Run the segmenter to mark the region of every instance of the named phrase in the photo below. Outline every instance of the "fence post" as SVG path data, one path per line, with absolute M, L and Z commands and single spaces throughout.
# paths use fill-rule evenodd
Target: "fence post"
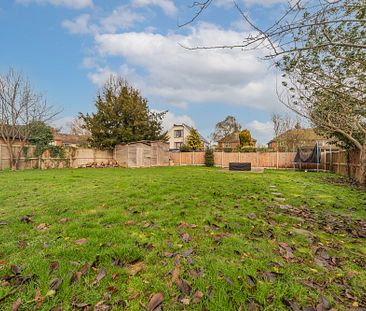
M 179 166 L 183 165 L 182 164 L 182 154 L 183 153 L 179 152 Z
M 329 169 L 332 173 L 333 170 L 332 159 L 332 145 L 330 145 L 330 154 L 329 165 Z
M 238 152 L 238 161 L 240 164 L 240 149 Z
M 257 150 L 256 153 L 256 167 L 259 167 L 259 155 Z
M 224 151 L 222 151 L 221 154 L 221 167 L 223 168 L 224 167 L 223 164 L 223 159 Z
M 4 169 L 3 168 L 2 157 L 2 144 L 0 144 L 0 170 Z
M 195 165 L 195 152 L 193 149 L 192 156 L 192 165 Z
M 277 149 L 276 154 L 276 169 L 279 169 L 279 153 Z

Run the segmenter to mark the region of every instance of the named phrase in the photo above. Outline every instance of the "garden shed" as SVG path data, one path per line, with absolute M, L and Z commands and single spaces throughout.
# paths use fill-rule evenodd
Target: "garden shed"
M 140 141 L 137 142 L 121 145 L 116 146 L 115 151 L 115 159 L 120 166 L 133 168 L 144 167 L 165 166 L 169 166 L 169 144 L 165 142 L 159 141 Z

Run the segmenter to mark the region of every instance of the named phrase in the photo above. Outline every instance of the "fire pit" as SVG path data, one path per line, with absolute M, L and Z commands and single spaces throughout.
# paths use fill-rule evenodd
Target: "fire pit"
M 230 162 L 229 165 L 229 170 L 232 171 L 251 171 L 251 163 L 249 162 Z

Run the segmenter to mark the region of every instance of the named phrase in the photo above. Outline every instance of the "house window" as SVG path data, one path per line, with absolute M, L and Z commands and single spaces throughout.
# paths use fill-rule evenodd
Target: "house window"
M 176 142 L 175 145 L 175 149 L 180 149 L 182 147 L 183 143 L 181 142 Z
M 225 143 L 224 148 L 231 148 L 231 144 L 229 143 Z
M 175 130 L 174 132 L 174 136 L 175 138 L 179 138 L 183 137 L 183 130 Z

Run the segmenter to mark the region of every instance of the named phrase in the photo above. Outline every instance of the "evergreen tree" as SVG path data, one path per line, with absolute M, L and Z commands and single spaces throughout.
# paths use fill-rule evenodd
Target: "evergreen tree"
M 140 91 L 132 87 L 125 81 L 119 77 L 112 76 L 97 97 L 95 104 L 96 112 L 91 114 L 85 114 L 80 113 L 80 117 L 83 122 L 83 128 L 91 133 L 91 137 L 88 141 L 92 147 L 103 149 L 112 149 L 118 144 L 144 140 L 166 140 L 166 134 L 162 130 L 162 122 L 165 112 L 153 112 L 149 110 L 148 101 L 140 95 Z
M 203 148 L 203 144 L 202 143 L 199 135 L 197 131 L 198 130 L 192 129 L 191 133 L 190 134 L 187 138 L 187 145 L 190 149 L 194 151 L 199 150 Z
M 205 152 L 205 166 L 208 167 L 213 167 L 214 165 L 214 153 L 212 149 L 211 148 L 207 148 Z

